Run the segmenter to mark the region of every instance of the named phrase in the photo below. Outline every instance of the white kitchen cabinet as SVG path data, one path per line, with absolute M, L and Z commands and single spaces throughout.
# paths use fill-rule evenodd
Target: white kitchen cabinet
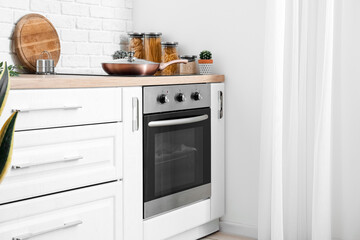
M 211 85 L 211 220 L 219 218 L 223 216 L 225 212 L 225 112 L 224 105 L 225 107 L 224 83 L 215 83 Z
M 211 192 L 211 198 L 204 200 L 144 221 L 143 216 L 143 144 L 142 87 L 77 89 L 19 90 L 10 91 L 9 99 L 0 121 L 3 122 L 11 113 L 12 109 L 22 110 L 17 121 L 12 164 L 0 188 L 0 240 L 12 240 L 26 236 L 31 233 L 36 235 L 30 240 L 100 240 L 139 240 L 148 239 L 155 240 L 169 238 L 193 231 L 202 225 L 218 225 L 213 219 L 218 220 L 224 213 L 224 116 L 219 115 L 223 105 L 220 99 L 220 92 L 224 93 L 224 84 L 211 84 L 211 145 Z M 201 227 L 200 232 L 209 232 Z
M 120 181 L 101 185 L 47 196 L 0 206 L 0 240 L 20 240 L 24 239 L 39 240 L 122 240 L 122 184 Z M 30 238 L 26 237 L 33 236 Z
M 142 87 L 128 87 L 123 89 L 123 166 L 124 170 L 123 172 L 124 196 L 124 240 L 143 240 L 143 159 L 143 136 L 142 101 Z
M 0 186 L 0 203 L 3 203 L 80 187 L 95 184 L 116 180 L 122 178 L 122 123 L 112 123 L 110 124 L 88 125 L 84 126 L 47 129 L 15 132 L 15 137 L 13 155 L 10 168 L 4 180 Z
M 3 113 L 0 119 L 1 126 L 14 110 L 20 110 L 17 120 L 15 129 L 20 130 L 67 126 L 87 124 L 113 122 L 121 121 L 121 107 L 122 105 L 121 88 L 101 88 L 85 89 L 47 89 L 25 90 L 11 90 Z

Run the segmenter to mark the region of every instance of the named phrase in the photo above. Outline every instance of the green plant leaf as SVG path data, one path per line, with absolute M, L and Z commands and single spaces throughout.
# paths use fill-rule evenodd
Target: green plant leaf
M 18 110 L 10 116 L 1 129 L 0 134 L 0 184 L 3 179 L 10 165 L 12 154 L 15 125 L 15 124 L 18 113 Z M 1 70 L 0 79 L 0 116 L 2 112 L 6 103 L 6 102 L 10 87 L 10 77 L 9 79 L 10 72 L 6 62 L 0 65 L 5 67 Z
M 7 98 L 10 87 L 9 80 L 9 75 L 10 75 L 7 67 L 7 63 L 5 62 L 4 70 L 2 72 L 0 76 L 0 117 L 6 103 Z
M 16 111 L 10 116 L 3 126 L 0 132 L 0 184 L 3 179 L 10 165 L 12 155 L 14 136 L 15 125 L 18 113 L 18 111 Z
M 19 70 L 23 70 L 24 68 L 23 66 L 19 65 L 10 65 L 6 67 L 8 70 L 10 74 L 10 76 L 19 76 L 19 71 L 18 73 L 17 69 Z M 2 73 L 4 68 L 3 69 L 4 62 L 0 62 L 0 74 Z M 5 63 L 6 65 L 6 62 Z

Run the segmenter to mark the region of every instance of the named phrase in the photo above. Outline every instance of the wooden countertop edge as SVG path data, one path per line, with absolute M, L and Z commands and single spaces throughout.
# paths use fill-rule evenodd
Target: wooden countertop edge
M 147 77 L 126 77 L 104 76 L 93 76 L 71 75 L 45 75 L 47 76 L 24 74 L 17 77 L 11 77 L 11 89 L 38 89 L 61 88 L 86 88 L 109 87 L 126 87 L 141 86 L 184 84 L 199 83 L 218 83 L 226 81 L 224 75 L 201 75 L 179 76 L 169 76 Z

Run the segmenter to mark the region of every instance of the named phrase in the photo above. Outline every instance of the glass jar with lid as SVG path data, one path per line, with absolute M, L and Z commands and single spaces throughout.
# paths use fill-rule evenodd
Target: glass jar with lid
M 145 58 L 146 60 L 155 62 L 160 63 L 161 61 L 161 53 L 162 55 L 161 48 L 161 37 L 162 33 L 156 32 L 148 32 L 150 33 L 145 33 L 145 45 L 144 43 L 145 49 Z
M 134 52 L 134 57 L 138 58 L 139 59 L 144 59 L 145 57 L 144 50 L 144 33 L 133 32 L 129 32 L 131 33 L 128 33 L 130 45 L 129 48 L 131 49 L 129 50 Z
M 162 62 L 164 62 L 164 63 L 179 59 L 177 50 L 178 42 L 163 42 L 161 43 L 162 47 Z M 174 64 L 167 67 L 162 71 L 162 75 L 178 75 L 179 73 L 179 68 L 178 64 Z
M 180 64 L 180 75 L 190 75 L 197 74 L 197 66 L 196 61 L 197 55 L 182 55 L 181 54 L 180 59 L 184 59 L 188 60 L 188 63 L 186 64 Z

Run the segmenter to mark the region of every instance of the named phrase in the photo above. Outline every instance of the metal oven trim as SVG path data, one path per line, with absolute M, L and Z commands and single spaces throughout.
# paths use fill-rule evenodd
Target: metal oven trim
M 207 199 L 211 197 L 211 182 L 197 187 L 180 192 L 160 198 L 144 203 L 144 219 L 146 219 L 162 213 L 164 213 L 189 204 L 202 200 Z

